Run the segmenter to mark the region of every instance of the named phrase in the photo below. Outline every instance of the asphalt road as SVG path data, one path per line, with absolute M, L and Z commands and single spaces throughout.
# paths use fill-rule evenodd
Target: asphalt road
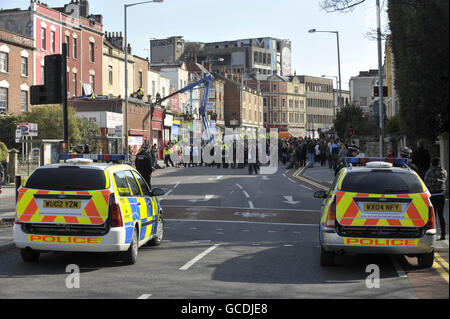
M 421 270 L 405 259 L 400 257 L 363 255 L 354 257 L 336 257 L 336 267 L 319 267 L 318 224 L 321 201 L 313 198 L 314 186 L 298 183 L 281 169 L 276 174 L 265 176 L 248 174 L 247 169 L 223 169 L 199 167 L 195 168 L 168 169 L 160 171 L 152 178 L 152 187 L 162 187 L 168 193 L 160 199 L 164 209 L 165 221 L 165 238 L 160 247 L 144 247 L 140 249 L 137 264 L 130 266 L 124 266 L 116 256 L 108 254 L 54 253 L 42 254 L 39 263 L 31 264 L 23 263 L 16 249 L 0 252 L 0 298 L 155 298 L 236 298 L 240 299 L 255 298 L 370 298 L 448 298 L 448 283 L 434 270 Z M 71 273 L 65 269 L 70 264 L 80 267 L 79 288 L 68 288 L 66 284 Z M 379 288 L 369 288 L 367 284 L 371 274 L 365 267 L 378 267 L 380 276 Z

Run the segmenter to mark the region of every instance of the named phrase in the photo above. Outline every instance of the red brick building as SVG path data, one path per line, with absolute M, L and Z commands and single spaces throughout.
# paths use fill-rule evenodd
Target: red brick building
M 63 42 L 68 44 L 68 57 L 67 64 L 69 97 L 83 95 L 82 86 L 91 86 L 96 94 L 102 94 L 102 48 L 103 34 L 102 15 L 89 15 L 89 5 L 87 0 L 73 1 L 60 8 L 49 8 L 47 4 L 32 0 L 28 9 L 24 10 L 18 9 L 4 10 L 0 11 L 0 28 L 34 39 L 33 64 L 33 85 L 43 84 L 44 61 L 45 55 L 56 54 L 61 54 Z
M 22 111 L 30 111 L 29 90 L 33 82 L 33 56 L 34 52 L 33 43 L 33 39 L 6 31 L 0 29 L 0 114 L 7 113 L 20 114 Z

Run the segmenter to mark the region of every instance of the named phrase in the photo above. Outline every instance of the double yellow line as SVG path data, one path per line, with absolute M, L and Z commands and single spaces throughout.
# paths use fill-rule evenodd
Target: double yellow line
M 293 177 L 294 177 L 302 181 L 325 191 L 328 191 L 329 189 L 330 188 L 323 185 L 322 185 L 302 176 L 300 176 L 306 168 L 306 166 L 304 167 L 299 169 L 295 172 L 293 173 Z
M 447 283 L 449 283 L 449 265 L 447 261 L 440 255 L 436 252 L 435 253 L 435 260 L 433 265 L 432 268 L 436 270 Z

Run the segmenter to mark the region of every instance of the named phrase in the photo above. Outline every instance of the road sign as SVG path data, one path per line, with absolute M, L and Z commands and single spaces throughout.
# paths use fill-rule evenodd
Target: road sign
M 17 138 L 17 132 L 20 132 L 20 135 L 21 137 L 26 136 L 38 136 L 38 124 L 34 123 L 18 123 L 17 125 L 16 136 Z

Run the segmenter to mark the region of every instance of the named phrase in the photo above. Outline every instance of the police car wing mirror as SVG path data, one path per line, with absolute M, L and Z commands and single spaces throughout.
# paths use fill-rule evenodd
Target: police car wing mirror
M 155 188 L 151 190 L 153 191 L 152 192 L 153 196 L 162 196 L 166 193 L 165 192 L 163 189 L 159 188 Z
M 327 198 L 328 194 L 327 192 L 323 191 L 317 191 L 314 193 L 314 197 L 316 198 L 320 198 L 322 199 Z

